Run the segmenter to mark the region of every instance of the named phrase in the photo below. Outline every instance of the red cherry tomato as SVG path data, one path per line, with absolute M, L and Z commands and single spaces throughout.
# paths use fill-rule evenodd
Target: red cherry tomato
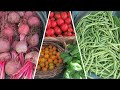
M 60 13 L 56 13 L 54 17 L 57 19 L 61 18 L 61 17 Z
M 66 20 L 65 18 L 65 23 L 68 24 L 72 23 L 71 22 L 71 18 L 67 18 Z
M 65 24 L 60 25 L 62 26 L 60 27 L 63 32 L 66 32 L 68 29 L 68 25 L 64 23 Z
M 56 21 L 58 25 L 59 26 L 63 24 L 64 22 L 65 21 L 61 18 L 58 18 L 60 19 L 56 19 L 58 20 Z
M 53 28 L 57 26 L 57 25 L 56 21 L 52 20 L 51 23 L 51 27 L 53 27 Z
M 50 28 L 51 26 L 51 20 L 49 18 L 47 28 Z
M 60 35 L 62 32 L 60 28 L 58 27 L 56 27 L 54 28 L 55 34 Z
M 54 16 L 54 12 L 50 12 L 50 16 L 48 17 L 52 18 Z
M 54 35 L 54 30 L 50 28 L 51 29 L 47 29 L 46 32 L 46 36 L 50 36 Z
M 61 18 L 65 20 L 67 17 L 67 12 L 61 12 Z

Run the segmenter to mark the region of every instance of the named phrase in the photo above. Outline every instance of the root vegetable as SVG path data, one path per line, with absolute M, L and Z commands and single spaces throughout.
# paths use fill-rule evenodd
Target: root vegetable
M 25 17 L 27 19 L 33 15 L 33 12 L 31 11 L 26 11 L 25 14 L 24 18 Z
M 10 61 L 6 63 L 5 67 L 5 71 L 7 75 L 11 75 L 18 71 L 21 67 L 20 63 L 14 60 L 10 60 Z
M 0 52 L 8 52 L 10 49 L 10 43 L 7 39 L 1 38 L 0 39 Z
M 3 30 L 3 35 L 7 36 L 10 42 L 12 42 L 12 38 L 14 34 L 14 32 L 12 28 L 8 27 Z
M 20 60 L 22 66 L 24 62 L 24 55 L 23 54 L 27 52 L 27 45 L 26 41 L 22 40 L 23 41 L 19 41 L 16 45 L 16 48 L 15 48 L 18 53 L 19 53 L 19 56 Z
M 26 24 L 21 24 L 19 27 L 18 31 L 19 33 L 22 37 L 20 37 L 20 41 L 22 39 L 24 39 L 25 35 L 27 35 L 29 33 L 30 29 L 28 25 Z
M 15 48 L 18 42 L 16 39 L 12 44 L 12 47 L 15 51 Z
M 15 12 L 10 12 L 12 13 L 9 13 L 8 17 L 8 21 L 12 23 L 18 23 L 20 18 L 19 14 Z
M 19 11 L 18 13 L 21 17 L 24 16 L 25 12 L 23 11 Z
M 33 51 L 28 53 L 25 55 L 25 60 L 29 60 L 28 59 L 30 60 L 36 65 L 39 53 L 37 51 Z
M 40 24 L 40 19 L 39 21 L 38 17 L 32 16 L 34 17 L 30 17 L 28 20 L 28 24 L 31 26 L 39 26 Z
M 10 53 L 6 52 L 7 53 L 1 53 L 0 56 L 0 61 L 7 61 L 11 59 L 11 57 Z
M 28 41 L 29 45 L 32 47 L 37 46 L 39 42 L 39 35 L 38 34 L 34 34 L 33 37 L 32 35 Z
M 5 71 L 4 66 L 5 68 L 5 62 L 4 61 L 0 61 L 0 79 L 4 79 L 5 77 Z
M 15 73 L 11 76 L 11 79 L 21 79 L 19 78 L 26 79 L 32 79 L 33 65 L 33 63 L 29 61 L 28 61 L 22 66 L 24 67 L 22 67 Z

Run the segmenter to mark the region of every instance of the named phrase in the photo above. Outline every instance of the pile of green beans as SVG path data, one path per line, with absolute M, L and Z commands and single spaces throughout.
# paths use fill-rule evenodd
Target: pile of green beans
M 105 79 L 116 79 L 120 78 L 120 39 L 118 31 L 118 28 L 114 22 L 112 14 L 112 11 L 93 11 L 95 12 L 90 12 L 89 14 L 85 16 L 81 19 L 79 21 L 75 27 L 77 33 L 77 37 L 79 45 L 81 55 L 81 59 L 83 60 L 85 71 L 88 78 L 90 78 L 91 74 L 93 74 L 93 73 L 99 77 Z

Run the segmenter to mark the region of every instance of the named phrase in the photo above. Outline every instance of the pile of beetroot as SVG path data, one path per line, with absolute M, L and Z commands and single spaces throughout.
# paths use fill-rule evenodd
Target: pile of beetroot
M 5 79 L 7 76 L 11 79 L 29 79 L 33 78 L 33 75 L 35 68 L 38 56 L 39 48 L 38 49 L 39 38 L 41 30 L 41 25 L 42 27 L 41 21 L 39 17 L 35 11 L 7 11 L 5 12 L 1 11 L 0 14 L 0 79 Z

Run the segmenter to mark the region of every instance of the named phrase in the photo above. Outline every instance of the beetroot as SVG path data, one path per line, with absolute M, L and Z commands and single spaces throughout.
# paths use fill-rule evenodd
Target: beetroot
M 30 17 L 28 20 L 28 24 L 31 26 L 36 26 L 40 25 L 40 19 L 39 21 L 38 17 L 32 16 L 34 17 Z
M 11 59 L 11 57 L 10 53 L 6 52 L 5 53 L 1 53 L 0 56 L 0 61 L 7 61 Z
M 24 17 L 27 19 L 33 15 L 33 12 L 31 11 L 26 11 Z
M 10 43 L 7 39 L 1 38 L 0 39 L 0 52 L 8 52 L 10 49 Z
M 8 27 L 3 30 L 3 35 L 7 36 L 10 42 L 12 42 L 12 38 L 14 34 L 14 32 L 12 28 Z
M 8 17 L 8 21 L 12 23 L 18 23 L 20 18 L 19 14 L 15 12 L 10 12 L 12 13 L 9 13 Z
M 28 25 L 26 24 L 21 24 L 19 27 L 18 31 L 19 33 L 22 37 L 20 37 L 20 40 L 23 40 L 26 34 L 27 35 L 29 33 L 29 29 L 30 30 Z
M 23 11 L 19 11 L 18 13 L 21 17 L 24 16 L 25 12 Z
M 4 61 L 0 61 L 0 79 L 4 79 L 5 77 L 5 71 L 4 66 L 5 68 L 5 62 Z
M 29 45 L 33 47 L 33 46 L 37 46 L 39 42 L 39 35 L 38 34 L 34 34 L 33 37 L 32 35 L 28 41 Z
M 28 59 L 31 60 L 35 65 L 37 62 L 37 61 L 39 53 L 37 51 L 34 51 L 30 52 L 25 55 L 25 59 L 28 60 Z
M 6 63 L 5 67 L 5 71 L 7 75 L 11 75 L 18 71 L 21 67 L 20 63 L 16 61 L 12 60 L 10 60 L 10 61 Z

